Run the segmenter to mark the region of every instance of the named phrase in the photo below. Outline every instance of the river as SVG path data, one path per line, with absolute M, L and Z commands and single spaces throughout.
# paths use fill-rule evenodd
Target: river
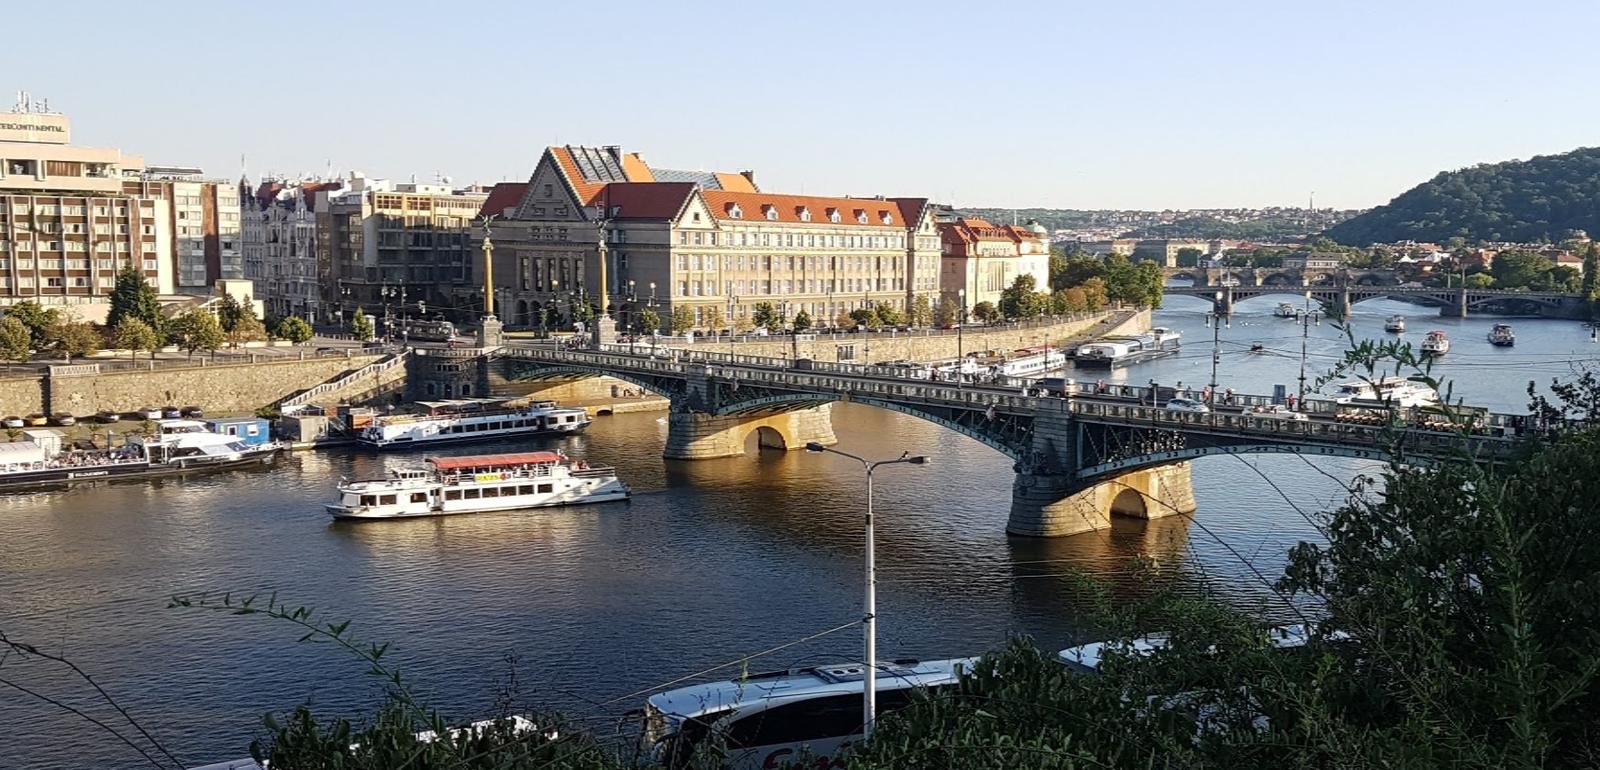
M 271 470 L 0 497 L 0 632 L 81 665 L 185 764 L 242 757 L 263 713 L 310 702 L 322 713 L 355 713 L 381 691 L 356 660 L 328 645 L 297 644 L 297 629 L 269 619 L 165 607 L 174 592 L 276 593 L 280 601 L 315 606 L 326 621 L 347 621 L 362 640 L 394 642 L 388 657 L 429 701 L 454 715 L 482 714 L 514 675 L 518 702 L 610 719 L 641 698 L 593 705 L 848 622 L 859 617 L 862 483 L 860 468 L 834 456 L 768 452 L 698 463 L 666 463 L 659 457 L 666 428 L 655 412 L 600 418 L 585 436 L 540 443 L 616 467 L 638 494 L 626 504 L 424 520 L 334 525 L 320 509 L 341 476 L 369 476 L 418 457 L 343 451 L 295 454 Z M 1276 575 L 1289 546 L 1316 533 L 1303 514 L 1338 503 L 1342 480 L 1371 466 L 1349 461 L 1273 455 L 1206 458 L 1195 462 L 1196 517 L 1117 522 L 1111 530 L 1056 540 L 1018 540 L 1004 535 L 1012 475 L 1009 460 L 973 440 L 915 418 L 856 405 L 838 405 L 833 413 L 841 448 L 872 456 L 925 453 L 931 465 L 887 468 L 878 482 L 881 657 L 949 657 L 980 653 L 1021 632 L 1050 647 L 1074 643 L 1073 612 L 1084 601 L 1074 571 L 1099 574 L 1119 597 L 1161 586 L 1209 594 L 1270 614 L 1281 606 L 1261 580 Z M 1600 350 L 1577 322 L 1517 318 L 1518 347 L 1496 350 L 1483 340 L 1493 318 L 1439 319 L 1428 310 L 1387 300 L 1358 304 L 1350 324 L 1359 336 L 1382 336 L 1382 318 L 1398 312 L 1412 317 L 1410 339 L 1433 327 L 1448 331 L 1456 347 L 1437 369 L 1470 403 L 1520 411 L 1528 379 L 1549 380 Z M 0 768 L 146 767 L 134 751 L 61 709 L 0 684 Z M 1220 382 L 1246 393 L 1294 386 L 1300 363 L 1301 325 L 1271 316 L 1276 297 L 1242 302 L 1223 332 Z M 1155 321 L 1184 332 L 1184 354 L 1118 373 L 1130 383 L 1203 384 L 1210 377 L 1211 339 L 1201 300 L 1174 296 Z M 114 712 L 56 664 L 13 657 L 0 664 L 0 678 L 110 720 Z M 766 657 L 755 668 L 780 668 L 859 655 L 859 634 L 852 628 Z M 1332 365 L 1345 345 L 1341 330 L 1326 322 L 1308 327 L 1307 358 L 1312 376 Z M 1156 580 L 1130 574 L 1130 561 L 1149 556 Z M 461 454 L 528 446 L 525 442 L 449 450 Z

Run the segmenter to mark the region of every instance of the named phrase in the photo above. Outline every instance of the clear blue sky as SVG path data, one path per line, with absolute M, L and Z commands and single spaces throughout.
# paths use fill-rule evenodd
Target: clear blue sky
M 1600 26 L 1600 6 L 1592 2 L 1367 2 L 969 2 L 963 3 L 611 2 L 198 2 L 91 2 L 8 7 L 0 64 L 2 95 L 25 88 L 73 117 L 75 141 L 141 153 L 152 163 L 197 164 L 220 176 L 235 176 L 244 153 L 251 175 L 359 169 L 373 176 L 430 178 L 439 170 L 458 181 L 524 179 L 545 144 L 620 144 L 664 168 L 755 169 L 763 189 L 782 192 L 925 195 L 960 205 L 1157 208 L 1302 205 L 1314 190 L 1318 206 L 1358 207 L 1379 204 L 1439 170 L 1594 145 L 1600 113 L 1593 86 L 1600 64 L 1585 35 Z

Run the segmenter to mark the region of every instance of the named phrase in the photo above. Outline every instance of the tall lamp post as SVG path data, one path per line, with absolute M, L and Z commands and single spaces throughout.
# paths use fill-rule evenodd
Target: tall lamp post
M 1307 355 L 1307 345 L 1310 325 L 1314 322 L 1320 327 L 1321 312 L 1309 310 L 1309 298 L 1306 303 L 1307 307 L 1300 315 L 1299 320 L 1302 327 L 1302 345 L 1298 381 L 1297 411 L 1303 411 L 1306 391 L 1306 376 L 1305 372 Z
M 1205 315 L 1205 324 L 1213 329 L 1213 346 L 1209 390 L 1208 405 L 1214 405 L 1218 386 L 1217 376 L 1220 359 L 1220 330 L 1225 325 L 1231 329 L 1231 316 L 1214 309 Z
M 865 579 L 863 615 L 864 659 L 863 739 L 870 737 L 874 725 L 876 706 L 876 668 L 875 555 L 873 499 L 873 484 L 874 472 L 879 466 L 899 464 L 924 465 L 928 463 L 928 457 L 904 452 L 900 457 L 888 460 L 872 461 L 847 452 L 827 447 L 817 442 L 808 442 L 805 447 L 808 453 L 833 453 L 862 463 L 866 477 L 865 549 Z

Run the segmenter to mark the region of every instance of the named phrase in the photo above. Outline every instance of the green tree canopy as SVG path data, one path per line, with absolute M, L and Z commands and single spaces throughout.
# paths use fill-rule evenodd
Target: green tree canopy
M 705 320 L 704 324 L 707 329 L 714 331 L 720 330 L 726 327 L 727 323 L 720 306 L 713 305 L 706 308 L 705 313 Z
M 654 308 L 647 307 L 634 315 L 634 332 L 641 334 L 655 334 L 661 329 L 661 316 Z
M 946 297 L 941 299 L 937 307 L 934 323 L 940 328 L 949 328 L 958 322 L 959 309 L 956 302 L 952 298 Z
M 767 329 L 770 332 L 777 332 L 783 328 L 784 320 L 774 304 L 770 302 L 758 302 L 753 309 L 752 320 L 755 326 Z
M 671 312 L 671 329 L 674 335 L 684 334 L 695 326 L 695 316 L 694 309 L 685 305 L 676 305 Z
M 867 329 L 875 329 L 879 327 L 881 322 L 876 308 L 857 308 L 849 312 L 850 323 L 847 325 L 864 327 Z
M 812 326 L 812 321 L 811 315 L 803 308 L 796 313 L 792 323 L 792 326 L 795 332 L 803 332 L 809 330 Z
M 29 330 L 30 340 L 29 345 L 36 351 L 42 351 L 48 348 L 53 337 L 55 328 L 64 321 L 60 311 L 55 308 L 46 308 L 31 300 L 26 300 L 4 308 L 4 316 L 18 320 Z
M 375 332 L 372 321 L 361 308 L 356 308 L 349 321 L 349 332 L 359 340 L 366 341 L 373 339 Z
M 1001 316 L 999 309 L 992 302 L 982 301 L 973 306 L 972 311 L 973 316 L 978 320 L 986 324 L 990 324 L 1000 320 Z
M 1041 315 L 1047 307 L 1047 302 L 1036 290 L 1036 283 L 1032 274 L 1024 273 L 1016 276 L 1011 286 L 1003 291 L 999 304 L 999 312 L 1007 319 L 1032 318 Z
M 879 302 L 874 310 L 880 326 L 898 327 L 905 325 L 905 314 L 888 302 Z
M 296 344 L 302 344 L 312 339 L 314 335 L 314 330 L 308 322 L 298 316 L 288 316 L 278 321 L 273 330 L 273 334 L 278 338 L 288 340 Z
M 132 318 L 140 320 L 157 336 L 158 345 L 165 328 L 165 319 L 161 312 L 157 292 L 131 260 L 116 275 L 114 287 L 110 297 L 106 325 L 111 328 L 119 327 L 125 319 Z
M 89 356 L 99 351 L 103 340 L 103 335 L 88 323 L 74 320 L 59 323 L 51 330 L 52 337 L 48 344 L 61 352 L 69 361 L 75 356 Z
M 31 340 L 30 331 L 26 325 L 17 318 L 8 315 L 0 318 L 0 357 L 12 362 L 25 363 L 31 358 Z
M 135 358 L 140 351 L 151 351 L 153 356 L 155 349 L 159 347 L 160 341 L 154 330 L 143 321 L 130 315 L 123 318 L 120 323 L 111 330 L 112 346 L 129 351 L 131 358 Z
M 913 299 L 909 315 L 910 325 L 916 327 L 927 327 L 933 323 L 933 312 L 932 303 L 927 295 L 918 295 Z
M 187 352 L 190 358 L 198 351 L 215 351 L 225 343 L 226 337 L 216 317 L 210 312 L 201 308 L 191 308 L 173 320 L 169 326 L 169 334 L 173 343 Z

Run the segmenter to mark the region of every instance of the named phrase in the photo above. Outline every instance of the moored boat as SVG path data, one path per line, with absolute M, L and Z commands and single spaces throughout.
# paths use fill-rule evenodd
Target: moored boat
M 1275 316 L 1281 318 L 1297 318 L 1299 314 L 1299 310 L 1290 303 L 1284 302 L 1279 302 L 1274 312 Z
M 153 435 L 129 435 L 122 446 L 100 449 L 64 449 L 61 434 L 50 430 L 29 430 L 24 441 L 0 444 L 0 488 L 4 490 L 124 478 L 154 476 L 242 467 L 270 463 L 280 448 L 277 443 L 249 444 L 239 438 L 211 432 L 204 423 L 190 420 L 164 420 L 157 423 Z
M 560 452 L 540 451 L 504 454 L 427 458 L 426 466 L 392 470 L 385 479 L 341 482 L 338 487 L 339 502 L 324 505 L 327 512 L 336 519 L 383 519 L 458 514 L 626 500 L 632 493 L 611 468 L 571 460 Z
M 1429 331 L 1421 345 L 1421 351 L 1424 356 L 1442 356 L 1450 351 L 1450 342 L 1445 332 L 1441 330 Z
M 1490 344 L 1501 347 L 1512 347 L 1515 343 L 1515 336 L 1511 326 L 1503 323 L 1496 323 L 1487 334 L 1487 339 Z
M 1080 345 L 1075 351 L 1074 364 L 1080 367 L 1106 367 L 1111 368 L 1129 365 L 1178 354 L 1181 333 L 1159 326 L 1148 333 L 1135 336 L 1119 336 L 1105 337 L 1093 342 Z
M 1404 315 L 1392 315 L 1386 319 L 1384 328 L 1386 332 L 1395 333 L 1404 333 L 1406 330 L 1406 320 Z
M 1360 406 L 1389 406 L 1403 408 L 1436 406 L 1440 403 L 1437 391 L 1427 385 L 1397 376 L 1368 381 L 1362 380 L 1346 382 L 1339 385 L 1333 399 L 1337 404 Z
M 359 432 L 358 438 L 363 445 L 378 449 L 404 448 L 413 446 L 493 440 L 511 437 L 550 434 L 574 434 L 582 432 L 592 420 L 582 408 L 562 408 L 552 401 L 539 401 L 520 406 L 511 406 L 508 399 L 455 399 L 416 402 L 427 411 L 419 414 L 405 414 L 376 417 Z

